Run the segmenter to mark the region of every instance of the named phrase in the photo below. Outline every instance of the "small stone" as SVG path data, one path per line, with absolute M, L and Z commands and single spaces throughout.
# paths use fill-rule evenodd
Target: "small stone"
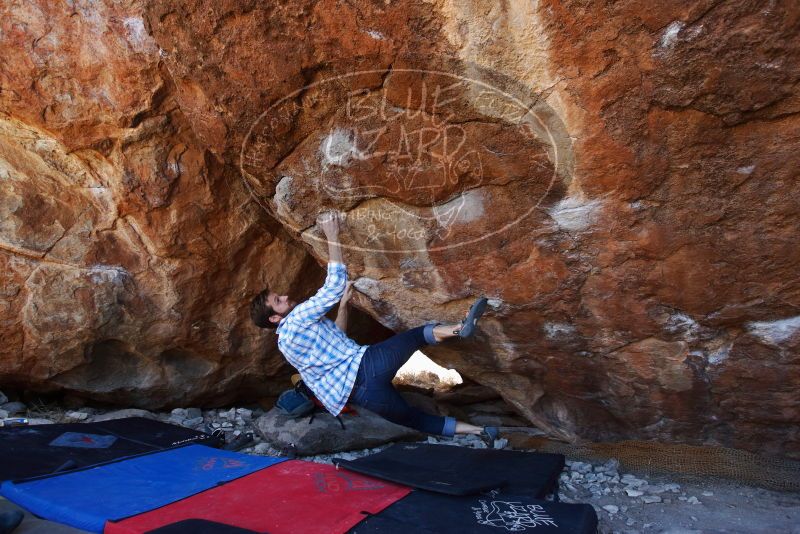
M 188 419 L 192 419 L 196 418 L 201 417 L 203 416 L 202 411 L 201 409 L 197 408 L 187 408 L 186 411 L 186 416 Z
M 636 522 L 634 519 L 630 518 L 626 520 L 626 526 L 633 526 Z
M 703 496 L 708 497 L 713 496 L 714 494 L 713 492 L 709 491 L 703 491 L 702 494 Z
M 4 410 L 0 410 L 0 419 L 4 419 L 8 417 L 8 412 Z
M 54 421 L 49 419 L 41 418 L 29 418 L 28 421 L 28 425 L 33 425 L 54 424 Z
M 684 496 L 680 496 L 679 495 L 678 500 L 682 501 L 686 501 L 687 499 L 688 498 Z
M 698 521 L 698 518 L 694 516 L 690 516 L 692 521 Z
M 612 515 L 618 513 L 619 509 L 617 506 L 613 505 L 604 505 L 602 508 Z
M 644 493 L 644 492 L 635 489 L 629 488 L 625 488 L 625 490 L 626 494 L 630 497 L 639 497 L 645 494 Z
M 187 414 L 187 413 L 186 409 L 182 408 L 176 408 L 171 411 L 171 415 L 178 417 L 182 419 L 186 418 Z
M 185 426 L 194 428 L 199 426 L 203 424 L 204 420 L 202 416 L 201 417 L 197 417 L 189 419 L 184 420 L 183 425 Z
M 626 485 L 631 486 L 640 487 L 648 484 L 645 480 L 639 479 L 632 475 L 627 474 L 622 477 L 621 482 Z
M 659 503 L 662 502 L 662 498 L 656 495 L 645 495 L 641 497 L 641 501 L 647 504 Z
M 185 420 L 183 416 L 177 415 L 170 415 L 166 422 L 168 422 L 172 424 L 179 425 L 183 425 Z
M 64 414 L 66 418 L 71 421 L 85 421 L 89 416 L 89 414 L 81 411 L 68 411 Z
M 588 463 L 576 461 L 572 463 L 571 468 L 574 471 L 581 473 L 590 473 L 592 470 L 592 465 Z
M 252 419 L 252 410 L 246 409 L 248 408 L 240 408 L 236 410 L 240 417 L 246 420 Z
M 628 508 L 627 506 L 621 506 L 621 508 L 620 508 L 622 512 L 627 512 Z
M 609 476 L 612 476 L 611 473 L 617 474 L 619 466 L 619 462 L 615 459 L 612 459 L 599 466 L 596 466 L 595 469 L 596 472 L 604 472 L 609 474 Z
M 494 448 L 497 449 L 504 449 L 508 444 L 508 440 L 505 438 L 501 438 L 494 440 Z
M 11 415 L 14 415 L 25 412 L 27 408 L 25 404 L 20 402 L 8 402 L 0 406 L 0 409 L 3 409 Z
M 689 504 L 701 504 L 701 501 L 694 496 L 690 497 L 689 497 L 686 502 Z
M 268 453 L 270 449 L 269 445 L 265 443 L 258 443 L 254 448 L 254 453 L 263 455 Z
M 122 409 L 95 416 L 94 421 L 99 422 L 130 417 L 144 417 L 150 419 L 155 419 L 158 417 L 151 412 L 141 409 L 132 409 Z

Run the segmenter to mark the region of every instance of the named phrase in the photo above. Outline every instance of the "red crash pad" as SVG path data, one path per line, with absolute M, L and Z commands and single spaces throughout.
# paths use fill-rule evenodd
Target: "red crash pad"
M 107 522 L 104 532 L 108 534 L 128 534 L 141 533 L 185 519 L 199 518 L 271 534 L 317 533 L 322 534 L 344 533 L 365 517 L 361 512 L 375 514 L 410 493 L 409 488 L 336 468 L 330 465 L 296 460 L 281 463 L 152 511 L 117 522 Z

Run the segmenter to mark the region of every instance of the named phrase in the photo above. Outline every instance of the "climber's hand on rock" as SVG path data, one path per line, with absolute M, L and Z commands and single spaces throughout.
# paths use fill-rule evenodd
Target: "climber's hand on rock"
M 345 289 L 343 295 L 341 299 L 341 304 L 347 304 L 351 298 L 353 294 L 353 281 L 347 281 Z
M 339 229 L 339 214 L 335 211 L 331 210 L 326 212 L 320 213 L 317 220 L 318 224 L 327 238 L 332 241 L 338 239 Z

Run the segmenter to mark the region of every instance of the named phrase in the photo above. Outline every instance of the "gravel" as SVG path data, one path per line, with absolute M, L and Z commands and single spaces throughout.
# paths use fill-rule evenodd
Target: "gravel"
M 14 415 L 26 413 L 27 409 L 26 405 L 21 402 L 5 402 L 0 408 L 5 411 L 10 415 Z

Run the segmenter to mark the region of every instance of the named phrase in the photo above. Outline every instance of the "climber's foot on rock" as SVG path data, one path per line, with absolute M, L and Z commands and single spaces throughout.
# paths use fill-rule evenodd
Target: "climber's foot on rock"
M 476 327 L 478 321 L 485 311 L 488 300 L 486 297 L 480 297 L 475 302 L 465 316 L 460 329 L 453 333 L 457 333 L 460 338 L 465 339 L 470 337 L 474 334 Z

